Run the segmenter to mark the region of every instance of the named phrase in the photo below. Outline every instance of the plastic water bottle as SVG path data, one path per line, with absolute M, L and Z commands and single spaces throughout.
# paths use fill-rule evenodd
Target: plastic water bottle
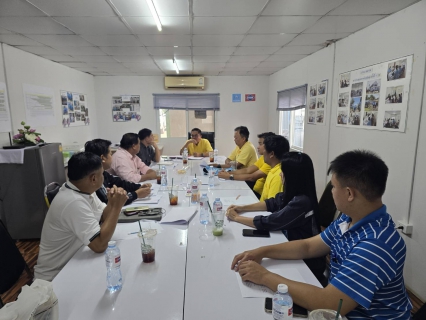
M 194 204 L 198 203 L 200 198 L 199 195 L 199 186 L 198 179 L 195 177 L 192 182 L 191 189 L 191 203 Z
M 185 147 L 182 155 L 183 165 L 186 165 L 188 162 L 188 149 L 186 148 Z
M 203 193 L 200 200 L 200 223 L 204 225 L 207 225 L 209 221 L 209 215 L 208 198 L 206 193 Z
M 213 203 L 213 213 L 216 213 L 222 211 L 223 204 L 222 203 L 220 199 L 221 198 L 215 198 L 215 201 Z
M 107 271 L 107 279 L 106 277 L 107 284 L 107 288 L 111 293 L 121 289 L 122 287 L 122 276 L 120 267 L 121 265 L 121 256 L 119 248 L 116 245 L 116 241 L 109 241 L 107 250 L 105 252 L 105 256 Z
M 161 186 L 167 186 L 167 170 L 165 166 L 163 165 L 161 168 Z
M 288 286 L 284 284 L 279 284 L 277 292 L 273 295 L 273 320 L 280 320 L 293 319 L 293 301 L 288 291 Z
M 218 163 L 218 149 L 214 149 L 214 163 Z
M 213 170 L 213 166 L 209 166 L 209 186 L 210 188 L 214 187 L 215 183 L 215 178 Z

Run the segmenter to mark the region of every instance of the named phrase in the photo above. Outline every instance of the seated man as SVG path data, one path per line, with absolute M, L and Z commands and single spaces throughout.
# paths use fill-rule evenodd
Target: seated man
M 247 183 L 253 190 L 258 199 L 260 198 L 262 193 L 266 177 L 271 169 L 269 165 L 264 162 L 264 139 L 269 136 L 275 135 L 276 134 L 271 132 L 267 132 L 258 135 L 258 147 L 257 149 L 260 156 L 258 160 L 252 165 L 246 168 L 236 170 L 231 173 L 226 171 L 222 171 L 218 173 L 218 177 L 227 180 L 231 179 L 241 181 L 246 181 Z
M 94 140 L 86 142 L 85 147 L 85 152 L 90 152 L 100 157 L 102 161 L 104 181 L 103 182 L 103 186 L 95 191 L 98 197 L 103 203 L 108 203 L 107 190 L 115 185 L 124 189 L 127 193 L 128 199 L 125 204 L 125 205 L 129 204 L 135 200 L 139 198 L 144 198 L 151 194 L 151 184 L 149 183 L 142 185 L 127 181 L 121 179 L 120 177 L 112 175 L 106 171 L 111 167 L 112 157 L 110 146 L 111 145 L 111 141 L 100 139 L 94 139 Z
M 203 139 L 202 137 L 201 130 L 198 128 L 193 128 L 191 131 L 191 139 L 189 139 L 181 149 L 179 154 L 183 154 L 184 149 L 187 148 L 188 150 L 188 155 L 191 155 L 195 157 L 207 157 L 209 156 L 209 152 L 213 150 L 210 143 L 207 139 Z
M 145 128 L 139 131 L 138 136 L 140 140 L 140 150 L 137 155 L 147 166 L 150 166 L 152 161 L 156 162 L 160 162 L 161 153 L 159 148 L 154 140 L 154 137 L 150 129 Z
M 124 134 L 120 142 L 120 148 L 116 151 L 112 157 L 111 169 L 109 171 L 110 173 L 118 176 L 122 179 L 136 183 L 148 180 L 156 179 L 156 172 L 148 167 L 137 155 L 140 150 L 140 141 L 137 134 L 133 133 Z
M 236 146 L 231 154 L 225 161 L 225 165 L 213 165 L 219 168 L 229 168 L 231 165 L 231 161 L 236 161 L 236 169 L 240 169 L 249 167 L 254 164 L 258 160 L 257 155 L 254 147 L 250 141 L 248 141 L 249 137 L 249 133 L 248 128 L 244 126 L 241 126 L 234 129 L 234 141 Z
M 103 182 L 103 170 L 100 157 L 88 152 L 82 152 L 73 155 L 68 163 L 68 175 L 69 181 L 62 186 L 53 201 L 47 213 L 44 223 L 41 237 L 39 254 L 37 264 L 35 268 L 35 278 L 51 281 L 83 245 L 87 245 L 91 250 L 97 253 L 101 253 L 105 251 L 114 232 L 122 206 L 127 201 L 127 193 L 121 188 L 114 186 L 108 191 L 108 205 L 102 203 L 96 195 L 95 191 L 101 187 Z
M 309 310 L 325 308 L 335 310 L 339 299 L 343 299 L 341 314 L 350 319 L 410 319 L 410 311 L 412 307 L 404 286 L 403 273 L 406 249 L 403 239 L 395 229 L 395 225 L 382 202 L 382 196 L 385 190 L 388 171 L 386 164 L 374 154 L 368 151 L 357 150 L 344 153 L 331 162 L 328 172 L 332 174 L 331 180 L 333 197 L 338 210 L 343 212 L 342 216 L 320 234 L 311 238 L 263 247 L 236 255 L 230 266 L 241 274 L 242 280 L 264 285 L 275 291 L 280 283 L 287 284 L 291 295 L 295 303 Z M 294 260 L 319 257 L 330 253 L 331 265 L 329 283 L 324 289 L 285 278 L 270 272 L 260 265 L 263 258 L 284 259 Z

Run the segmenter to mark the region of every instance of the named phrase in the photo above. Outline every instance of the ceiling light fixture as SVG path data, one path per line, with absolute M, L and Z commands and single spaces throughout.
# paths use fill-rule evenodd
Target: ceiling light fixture
M 176 73 L 179 74 L 179 69 L 177 65 L 177 63 L 175 59 L 174 57 L 173 62 L 175 69 Z
M 152 15 L 156 23 L 158 31 L 162 31 L 162 26 L 156 9 L 154 5 L 153 0 L 146 0 L 146 1 L 148 5 Z

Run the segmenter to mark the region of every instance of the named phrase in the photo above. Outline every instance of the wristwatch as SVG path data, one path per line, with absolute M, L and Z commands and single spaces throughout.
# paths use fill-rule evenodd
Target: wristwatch
M 232 174 L 230 174 L 230 180 L 234 180 L 234 175 Z

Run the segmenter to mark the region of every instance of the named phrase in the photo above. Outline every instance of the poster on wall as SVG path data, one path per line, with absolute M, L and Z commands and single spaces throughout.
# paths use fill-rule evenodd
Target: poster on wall
M 33 127 L 39 127 L 54 126 L 56 125 L 56 121 L 53 102 L 54 100 L 53 88 L 37 86 L 29 84 L 23 84 L 23 90 L 24 100 L 26 108 L 26 117 L 25 122 Z
M 12 130 L 10 112 L 9 103 L 8 105 L 7 90 L 6 85 L 4 82 L 0 82 L 0 132 L 11 132 Z
M 137 121 L 140 121 L 141 117 L 140 112 L 140 95 L 121 95 L 119 96 L 112 96 L 112 114 L 113 122 Z
M 325 125 L 326 107 L 326 98 L 327 94 L 328 80 L 325 80 L 313 85 L 308 86 L 309 90 L 308 101 L 308 124 Z
M 84 94 L 60 90 L 61 99 L 62 121 L 63 127 L 69 127 L 89 125 L 90 124 L 89 111 L 87 103 L 87 95 Z
M 408 100 L 413 59 L 412 55 L 393 60 L 344 73 L 339 75 L 338 98 L 336 121 L 336 125 L 355 128 L 370 129 L 405 132 L 405 128 L 408 106 Z

